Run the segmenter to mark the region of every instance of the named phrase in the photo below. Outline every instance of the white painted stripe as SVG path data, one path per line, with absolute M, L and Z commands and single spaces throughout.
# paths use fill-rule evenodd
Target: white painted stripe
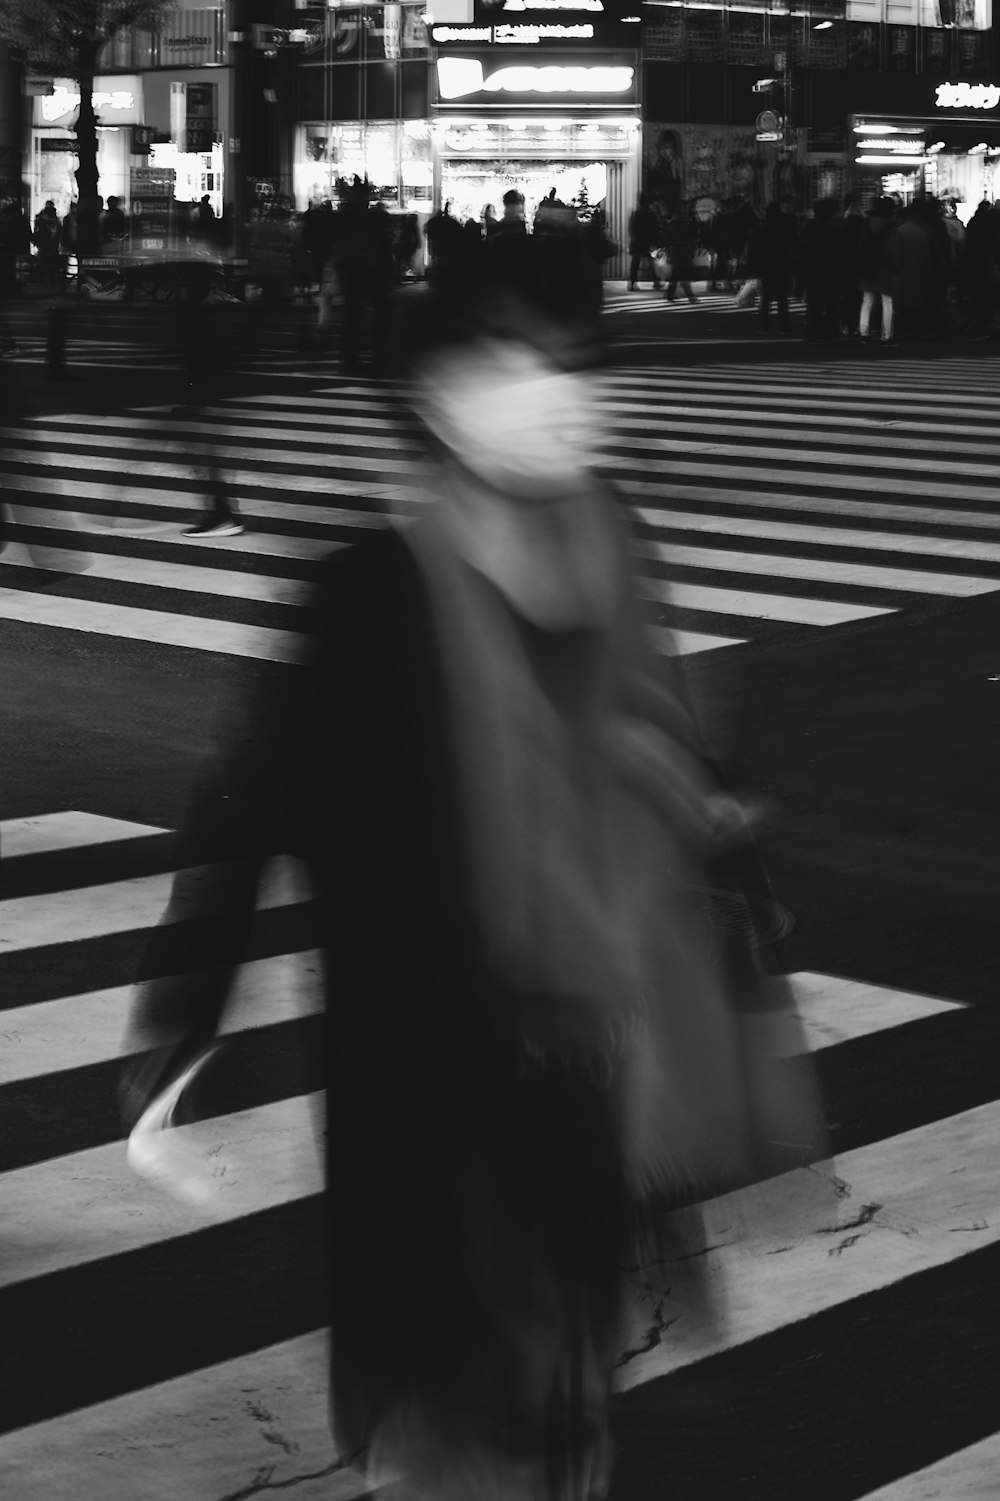
M 682 434 L 661 437 L 653 436 L 642 439 L 621 438 L 616 440 L 616 447 L 629 449 L 629 453 L 602 457 L 601 463 L 624 462 L 631 467 L 662 469 L 676 455 L 686 456 L 698 454 L 713 455 L 725 454 L 746 459 L 767 460 L 771 465 L 771 480 L 779 458 L 783 473 L 786 465 L 809 463 L 815 481 L 825 482 L 826 476 L 823 466 L 829 462 L 844 468 L 892 471 L 893 487 L 898 491 L 902 482 L 900 474 L 900 455 L 880 443 L 878 452 L 860 454 L 846 449 L 826 450 L 819 440 L 813 448 L 783 448 L 779 454 L 768 446 L 719 440 L 708 442 L 689 440 Z M 942 476 L 995 477 L 996 463 L 965 462 L 950 451 L 942 467 Z M 905 488 L 911 487 L 908 474 Z M 660 456 L 644 457 L 651 452 Z
M 0 900 L 0 955 L 56 943 L 77 942 L 188 919 L 199 911 L 203 885 L 216 878 L 219 866 L 205 865 L 181 871 L 145 876 L 52 893 Z M 307 900 L 311 892 L 305 867 L 292 857 L 284 856 L 267 862 L 262 873 L 256 909 L 266 910 Z
M 611 434 L 646 433 L 654 424 L 667 434 L 679 432 L 689 437 L 699 434 L 709 436 L 802 440 L 803 432 L 821 441 L 822 446 L 871 447 L 933 454 L 947 472 L 946 444 L 958 442 L 947 454 L 1000 454 L 1000 443 L 991 434 L 992 424 L 985 417 L 981 427 L 964 424 L 935 424 L 931 431 L 926 422 L 909 422 L 890 418 L 861 420 L 808 410 L 798 413 L 782 413 L 777 421 L 774 413 L 741 409 L 684 408 L 671 404 L 669 410 L 644 404 L 640 407 L 612 403 L 600 410 L 605 430 Z M 716 409 L 720 422 L 710 423 L 685 418 L 685 410 L 698 418 Z
M 169 833 L 162 828 L 86 812 L 73 811 L 55 812 L 0 821 L 0 853 L 5 862 L 18 857 L 57 852 Z
M 396 471 L 410 469 L 415 465 L 421 452 L 418 446 L 387 438 L 353 434 L 339 440 L 332 438 L 318 445 L 320 451 L 303 453 L 296 434 L 296 448 L 286 448 L 269 445 L 256 452 L 245 445 L 212 440 L 198 441 L 186 434 L 176 439 L 147 430 L 144 435 L 150 447 L 184 452 L 201 464 L 258 458 L 262 465 L 308 465 L 314 468 L 335 468 L 349 462 L 375 468 L 374 462 L 363 455 L 348 454 L 336 446 L 339 441 L 343 446 L 362 447 L 412 455 L 406 459 L 384 459 L 379 462 Z M 64 441 L 99 454 L 104 451 L 120 452 L 124 441 L 120 436 L 90 432 L 76 432 L 63 435 Z M 9 430 L 11 442 L 41 435 L 19 426 Z M 64 456 L 68 462 L 79 462 L 87 456 L 75 452 Z M 137 472 L 150 473 L 144 463 Z
M 336 443 L 416 453 L 420 446 L 396 436 L 403 429 L 415 430 L 417 424 L 400 422 L 384 415 L 366 416 L 362 425 L 358 417 L 329 411 L 319 421 L 314 413 L 310 418 L 310 428 L 290 428 L 288 424 L 258 420 L 242 423 L 233 420 L 235 413 L 213 408 L 209 411 L 215 420 L 212 424 L 183 417 L 165 417 L 153 425 L 145 418 L 116 415 L 110 418 L 82 414 L 34 419 L 37 426 L 66 442 L 90 441 L 93 427 L 112 427 L 138 431 L 152 444 L 167 447 L 177 443 L 186 448 L 215 450 L 220 439 L 257 438 L 263 440 L 274 434 L 294 440 L 298 449 L 329 448 Z
M 674 454 L 654 459 L 632 456 L 608 456 L 601 460 L 601 468 L 612 471 L 619 464 L 629 470 L 628 490 L 637 493 L 646 482 L 633 478 L 633 470 L 657 475 L 660 485 L 669 477 L 675 495 L 686 479 L 694 495 L 701 494 L 701 482 L 708 477 L 729 481 L 736 479 L 744 486 L 759 484 L 770 487 L 775 481 L 775 463 L 759 468 L 746 463 L 739 466 L 702 461 L 694 463 L 688 455 Z M 834 466 L 822 469 L 811 466 L 796 468 L 782 461 L 782 479 L 805 490 L 818 487 L 856 492 L 862 485 L 865 492 L 900 493 L 901 480 L 898 473 L 882 475 L 877 473 L 858 475 L 842 473 Z M 922 480 L 907 473 L 904 490 L 909 499 L 927 495 L 936 505 L 949 498 L 996 504 L 994 497 L 981 486 L 939 479 Z M 991 516 L 995 527 L 1000 517 L 1000 505 Z M 749 492 L 748 503 L 757 503 Z M 720 450 L 714 447 L 710 452 L 717 454 Z
M 1000 1182 L 994 1168 L 1000 1141 L 1000 1103 L 994 1102 L 841 1156 L 836 1163 L 795 1172 L 704 1204 L 707 1247 L 699 1262 L 711 1292 L 728 1311 L 720 1326 L 706 1331 L 685 1301 L 683 1267 L 671 1268 L 663 1314 L 672 1321 L 670 1338 L 620 1367 L 617 1385 L 624 1390 L 890 1285 L 1000 1241 Z M 176 1144 L 202 1162 L 215 1187 L 210 1204 L 196 1210 L 160 1195 L 127 1171 L 122 1142 L 58 1158 L 2 1175 L 7 1226 L 24 1228 L 23 1238 L 10 1231 L 0 1272 L 0 1286 L 103 1258 L 111 1245 L 120 1254 L 318 1192 L 322 1180 L 316 1139 L 322 1103 L 317 1094 L 177 1128 Z M 623 1348 L 635 1348 L 634 1335 L 649 1328 L 650 1306 L 638 1276 L 634 1288 L 635 1304 Z
M 790 976 L 797 1008 L 811 1051 L 896 1028 L 917 1020 L 952 1012 L 963 1004 L 931 996 L 903 991 L 862 981 L 812 972 L 798 972 Z
M 95 553 L 87 577 L 222 597 L 299 606 L 309 602 L 315 587 L 307 582 L 171 560 L 148 560 L 119 555 Z M 5 561 L 19 565 L 36 566 L 19 545 L 18 552 L 10 551 L 15 556 L 5 556 Z M 322 544 L 325 551 L 333 551 L 337 543 Z M 209 631 L 214 630 L 216 621 L 205 622 Z
M 734 645 L 745 644 L 746 638 L 736 638 L 692 631 L 676 630 L 660 626 L 649 626 L 648 630 L 655 650 L 662 655 L 686 655 Z
M 27 624 L 42 625 L 195 650 L 284 662 L 297 662 L 302 658 L 303 638 L 298 634 L 256 626 L 202 619 L 170 613 L 0 588 L 0 619 L 16 620 Z
M 769 554 L 669 544 L 637 539 L 632 544 L 633 552 L 640 557 L 654 559 L 668 566 L 682 566 L 743 573 L 758 573 L 775 580 L 783 578 L 962 597 L 970 597 L 1000 589 L 1000 578 L 992 579 L 905 567 L 895 568 L 834 559 L 798 558 L 780 554 Z
M 173 1130 L 178 1145 L 203 1161 L 218 1189 L 209 1205 L 197 1210 L 159 1193 L 127 1168 L 123 1141 L 8 1171 L 1 1178 L 5 1211 L 5 1252 L 0 1268 L 0 1287 L 101 1259 L 113 1248 L 115 1254 L 133 1251 L 215 1224 L 227 1222 L 321 1191 L 323 1178 L 316 1136 L 322 1110 L 322 1097 L 318 1094 L 297 1097 Z
M 863 1497 L 858 1501 L 996 1501 L 1000 1474 L 1000 1432 L 980 1442 L 962 1449 L 919 1471 L 913 1471 Z
M 112 1060 L 121 1054 L 123 1035 L 135 993 L 131 986 L 121 986 L 0 1011 L 4 1048 L 0 1055 L 0 1084 Z M 957 1003 L 834 976 L 801 972 L 789 977 L 809 1050 L 814 1051 L 956 1009 Z M 308 950 L 250 962 L 237 969 L 222 1028 L 223 1034 L 248 1030 L 316 1013 L 322 1006 L 322 958 L 317 950 Z
M 128 1016 L 136 994 L 133 986 L 121 986 L 0 1011 L 0 1031 L 4 1035 L 0 1056 L 0 1085 L 116 1059 L 121 1053 Z M 237 969 L 221 1030 L 224 1035 L 249 1030 L 313 1014 L 322 1009 L 322 959 L 318 951 L 309 950 L 248 962 Z
M 12 1501 L 118 1501 L 215 1501 L 222 1496 L 286 1495 L 298 1501 L 359 1501 L 369 1488 L 356 1471 L 338 1460 L 331 1436 L 328 1387 L 329 1354 L 326 1331 L 318 1331 L 4 1435 L 2 1442 L 5 1482 Z
M 710 1298 L 718 1296 L 727 1311 L 719 1329 L 705 1330 L 684 1300 L 682 1266 L 670 1267 L 662 1316 L 671 1322 L 669 1337 L 621 1368 L 619 1386 L 627 1389 L 926 1271 L 954 1263 L 967 1253 L 1000 1242 L 1000 1177 L 995 1171 L 1000 1142 L 1000 1102 L 993 1102 L 843 1155 L 826 1168 L 794 1172 L 704 1204 L 706 1252 L 698 1258 Z M 649 1294 L 639 1298 L 626 1348 L 637 1348 L 652 1319 Z
M 884 520 L 896 520 L 929 527 L 953 525 L 992 531 L 1000 529 L 1000 512 L 968 511 L 938 504 L 951 492 L 939 486 L 930 487 L 931 501 L 917 505 L 860 500 L 851 495 L 832 497 L 818 494 L 774 492 L 736 487 L 717 487 L 630 479 L 621 489 L 630 502 L 660 498 L 667 515 L 672 514 L 672 508 L 699 499 L 718 507 L 744 506 L 832 516 L 847 522 L 861 516 Z M 649 518 L 656 524 L 662 508 L 649 510 Z M 725 514 L 718 519 L 723 531 L 727 528 L 731 518 Z M 776 521 L 777 527 L 790 524 Z M 826 533 L 826 525 L 817 529 Z
M 833 524 L 825 525 L 771 520 L 767 518 L 711 515 L 664 508 L 636 507 L 636 515 L 649 525 L 729 536 L 738 536 L 916 555 L 967 559 L 971 561 L 1000 562 L 1000 542 L 984 538 L 969 540 L 910 533 L 883 532 Z M 942 521 L 954 525 L 953 512 L 943 511 L 934 514 Z M 817 509 L 814 503 L 803 498 L 799 505 Z
M 893 613 L 892 609 L 809 598 L 803 598 L 684 583 L 666 583 L 657 579 L 644 579 L 639 582 L 639 595 L 682 608 L 700 609 L 709 612 L 824 626 Z
M 633 375 L 626 372 L 601 375 L 601 384 L 620 392 L 636 391 L 642 396 L 653 390 L 668 398 L 673 393 L 680 400 L 689 399 L 694 390 L 733 394 L 748 402 L 755 401 L 774 409 L 786 401 L 799 404 L 806 398 L 822 400 L 832 395 L 840 399 L 859 399 L 859 391 L 863 389 L 865 406 L 871 411 L 873 404 L 892 403 L 902 412 L 912 414 L 916 403 L 935 409 L 962 406 L 971 412 L 986 411 L 997 398 L 987 382 L 978 381 L 967 389 L 957 388 L 954 379 L 942 376 L 941 385 L 922 388 L 916 382 L 912 389 L 891 388 L 882 383 L 872 385 L 870 367 L 844 367 L 840 379 L 820 385 L 814 385 L 815 371 L 803 368 L 800 376 L 787 369 L 781 378 L 769 370 L 766 388 L 760 382 L 760 367 L 724 367 L 714 374 L 687 369 L 677 372 L 641 371 Z
M 296 490 L 310 489 L 317 497 L 315 504 L 301 505 L 286 499 L 281 481 L 262 475 L 259 483 L 235 490 L 236 498 L 248 516 L 307 521 L 317 525 L 366 525 L 384 509 L 376 504 L 387 496 L 413 505 L 420 495 L 403 486 L 360 478 L 343 481 L 329 476 L 312 486 L 298 485 Z M 80 503 L 85 500 L 109 500 L 128 507 L 153 506 L 164 508 L 175 507 L 179 519 L 190 519 L 193 511 L 199 509 L 197 497 L 208 494 L 207 479 L 188 476 L 184 488 L 143 486 L 120 480 L 94 481 L 81 478 L 71 471 L 56 476 L 13 473 L 5 477 L 6 488 L 28 494 L 61 495 Z M 135 524 L 130 518 L 116 515 L 95 516 L 88 515 L 88 528 L 115 530 Z M 370 512 L 326 504 L 327 497 L 341 495 L 372 502 Z M 273 534 L 263 539 L 268 546 L 279 547 L 283 540 Z M 172 526 L 171 522 L 140 520 L 147 527 Z M 75 514 L 68 511 L 52 511 L 52 517 Z M 226 539 L 230 547 L 241 545 L 234 539 Z
M 276 483 L 283 489 L 305 491 L 320 496 L 335 487 L 327 476 L 299 472 L 293 451 L 269 450 L 261 459 L 261 469 L 253 470 L 225 467 L 225 478 L 229 485 L 273 488 Z M 48 450 L 23 450 L 14 448 L 7 451 L 5 457 L 11 462 L 30 464 L 44 471 L 81 470 L 111 479 L 121 475 L 121 464 L 110 457 L 105 461 L 100 454 L 77 453 L 70 455 Z M 331 454 L 324 459 L 311 458 L 308 462 L 311 468 L 335 470 L 341 467 L 406 477 L 425 482 L 426 474 L 418 475 L 415 461 L 388 459 L 373 460 L 362 455 Z M 195 458 L 189 465 L 161 460 L 129 459 L 129 469 L 136 477 L 158 477 L 186 481 L 203 490 L 208 471 L 206 459 Z M 246 450 L 234 449 L 232 457 L 246 459 Z M 342 491 L 349 491 L 356 482 L 342 481 Z M 218 449 L 215 454 L 221 461 L 226 456 Z

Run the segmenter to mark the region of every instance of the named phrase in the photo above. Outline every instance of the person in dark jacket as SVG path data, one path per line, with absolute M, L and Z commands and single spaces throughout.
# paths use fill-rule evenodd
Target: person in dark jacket
M 859 249 L 860 285 L 862 300 L 859 318 L 859 337 L 864 340 L 870 337 L 871 317 L 878 298 L 880 311 L 882 343 L 894 342 L 894 310 L 898 287 L 898 261 L 896 241 L 896 206 L 890 198 L 882 197 L 875 202 L 869 211 Z
M 341 337 L 341 362 L 344 373 L 357 374 L 362 370 L 361 334 L 366 311 L 371 314 L 370 346 L 372 374 L 382 377 L 387 371 L 392 288 L 395 272 L 393 249 L 394 237 L 392 223 L 383 205 L 369 206 L 368 191 L 362 186 L 349 191 L 337 211 L 333 262 L 343 302 Z M 461 226 L 452 221 L 460 239 L 462 235 Z
M 844 335 L 851 336 L 857 334 L 861 302 L 861 293 L 859 284 L 861 243 L 866 227 L 866 220 L 859 201 L 855 198 L 850 198 L 845 201 L 843 216 L 837 223 L 839 245 L 838 252 L 840 301 L 838 314 L 840 330 Z
M 836 338 L 839 332 L 841 244 L 837 220 L 839 209 L 836 200 L 828 198 L 817 202 L 811 218 L 807 220 L 797 242 L 797 266 L 806 306 L 806 320 L 805 337 L 807 341 Z
M 638 277 L 644 263 L 648 265 L 654 288 L 658 288 L 663 284 L 653 256 L 654 247 L 659 246 L 660 232 L 656 213 L 647 195 L 641 195 L 635 210 L 630 215 L 628 227 L 630 260 L 628 283 L 629 292 L 636 290 Z
M 696 1198 L 823 1155 L 815 1101 L 793 1055 L 800 1044 L 781 981 L 766 981 L 742 922 L 723 932 L 700 888 L 735 875 L 746 827 L 715 773 L 673 665 L 649 649 L 623 510 L 588 461 L 594 426 L 586 373 L 573 361 L 582 288 L 563 285 L 565 317 L 553 315 L 545 248 L 531 241 L 517 268 L 522 277 L 538 262 L 539 282 L 455 284 L 429 299 L 412 369 L 415 406 L 429 437 L 429 504 L 411 528 L 388 527 L 329 559 L 316 595 L 316 636 L 305 663 L 264 679 L 265 697 L 193 794 L 169 910 L 148 951 L 129 1032 L 123 1094 L 127 1125 L 214 1042 L 269 853 L 290 850 L 308 862 L 328 1010 L 309 1059 L 326 1088 L 327 1264 L 331 1405 L 338 1450 L 364 1468 L 369 1488 L 402 1474 L 423 1501 L 603 1501 L 610 1485 L 610 1392 L 619 1349 L 623 1270 L 653 1223 L 673 1254 L 650 1242 L 642 1272 L 667 1286 L 699 1265 L 673 1217 Z M 183 911 L 188 932 L 211 940 L 195 978 L 172 921 Z M 752 1017 L 782 1031 L 783 1061 L 752 1039 Z M 209 881 L 190 855 L 208 840 L 224 858 Z M 389 1295 L 405 1266 L 406 1317 Z
M 42 210 L 36 215 L 32 239 L 38 255 L 40 273 L 47 280 L 54 280 L 59 276 L 61 265 L 60 252 L 61 226 L 58 214 L 53 200 L 48 200 Z
M 670 271 L 665 292 L 667 301 L 675 301 L 678 285 L 692 305 L 698 301 L 690 282 L 694 274 L 694 259 L 698 235 L 697 227 L 691 217 L 685 204 L 681 204 L 668 224 L 665 239 L 665 246 L 670 264 Z
M 758 317 L 760 330 L 765 331 L 770 327 L 770 306 L 776 304 L 780 333 L 790 333 L 789 300 L 795 260 L 797 230 L 794 218 L 783 210 L 779 203 L 773 202 L 767 206 L 763 222 L 751 233 L 748 249 L 748 272 L 761 280 Z

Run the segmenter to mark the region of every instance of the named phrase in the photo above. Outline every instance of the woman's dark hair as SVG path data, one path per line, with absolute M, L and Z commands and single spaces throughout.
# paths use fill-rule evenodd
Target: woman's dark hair
M 598 325 L 583 247 L 574 240 L 559 235 L 499 236 L 480 244 L 470 240 L 465 251 L 434 286 L 412 300 L 405 325 L 401 330 L 405 364 L 413 371 L 439 352 L 472 346 L 485 339 L 509 340 L 534 349 L 560 367 L 581 369 L 598 361 Z

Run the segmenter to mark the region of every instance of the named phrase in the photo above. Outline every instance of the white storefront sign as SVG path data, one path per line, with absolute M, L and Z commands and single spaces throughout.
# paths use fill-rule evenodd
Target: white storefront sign
M 603 0 L 504 0 L 503 8 L 504 12 L 549 11 L 565 10 L 594 12 L 603 14 L 604 10 Z
M 94 109 L 101 123 L 125 124 L 142 123 L 142 98 L 141 79 L 131 76 L 95 79 L 93 93 Z M 69 79 L 55 79 L 52 94 L 34 97 L 33 102 L 33 123 L 37 126 L 70 126 L 80 104 L 79 87 Z
M 620 95 L 631 91 L 634 81 L 634 69 L 630 66 L 519 66 L 503 67 L 487 76 L 481 62 L 475 59 L 441 58 L 437 64 L 439 89 L 442 100 L 455 100 L 479 93 Z
M 570 25 L 559 23 L 525 23 L 500 25 L 493 27 L 464 27 L 434 26 L 432 33 L 433 40 L 438 43 L 459 42 L 469 43 L 480 42 L 502 45 L 536 45 L 545 40 L 593 40 L 595 27 L 589 23 Z
M 939 108 L 967 108 L 989 110 L 996 108 L 1000 101 L 1000 86 L 961 82 L 956 84 L 945 83 L 938 86 L 936 92 L 936 103 Z

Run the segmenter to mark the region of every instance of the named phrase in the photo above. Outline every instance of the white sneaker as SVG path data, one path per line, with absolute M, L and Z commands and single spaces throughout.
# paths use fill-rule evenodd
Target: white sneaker
M 182 535 L 190 537 L 221 537 L 241 534 L 245 531 L 243 523 L 235 517 L 220 519 L 210 519 L 184 529 Z

